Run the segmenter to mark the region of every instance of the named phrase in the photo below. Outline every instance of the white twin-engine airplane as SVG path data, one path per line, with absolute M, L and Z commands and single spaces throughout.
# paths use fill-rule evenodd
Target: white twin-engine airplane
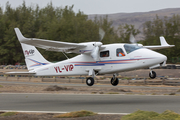
M 175 45 L 169 45 L 164 38 L 165 37 L 160 37 L 161 45 L 157 46 L 144 46 L 141 44 L 132 44 L 120 43 L 103 45 L 101 42 L 96 42 L 74 43 L 64 42 L 48 40 L 33 38 L 26 38 L 23 36 L 18 28 L 15 28 L 16 35 L 20 42 L 22 47 L 25 58 L 25 61 L 29 72 L 10 72 L 7 74 L 30 74 L 36 76 L 59 76 L 82 75 L 87 75 L 91 76 L 86 79 L 86 84 L 91 87 L 94 83 L 94 77 L 97 75 L 113 73 L 113 76 L 110 83 L 114 86 L 118 85 L 119 81 L 117 77 L 116 77 L 119 72 L 145 68 L 150 67 L 150 72 L 149 74 L 150 78 L 156 78 L 156 73 L 152 69 L 156 67 L 165 65 L 167 58 L 166 56 L 149 49 L 159 49 L 172 47 Z M 78 53 L 81 55 L 66 60 L 55 63 L 51 63 L 44 58 L 34 46 L 44 49 L 52 51 L 56 51 L 66 53 Z

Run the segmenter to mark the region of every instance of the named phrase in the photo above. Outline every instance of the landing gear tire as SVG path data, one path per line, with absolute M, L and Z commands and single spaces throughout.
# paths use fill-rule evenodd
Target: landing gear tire
M 111 79 L 111 83 L 113 86 L 117 86 L 119 82 L 118 78 L 113 78 Z
M 88 86 L 92 86 L 94 83 L 94 78 L 90 77 L 89 77 L 86 79 L 86 83 Z
M 149 77 L 152 79 L 156 78 L 156 72 L 153 71 L 149 73 Z

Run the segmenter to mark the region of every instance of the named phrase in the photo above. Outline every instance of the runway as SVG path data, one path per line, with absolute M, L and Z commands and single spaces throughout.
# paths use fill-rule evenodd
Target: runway
M 153 111 L 161 113 L 165 111 L 166 110 L 172 110 L 179 113 L 180 111 L 180 96 L 157 96 L 135 95 L 93 95 L 65 94 L 49 94 L 45 93 L 41 94 L 27 93 L 0 93 L 0 111 L 4 110 L 25 111 L 39 111 L 66 112 L 82 110 L 89 110 L 94 112 L 107 113 L 131 113 L 135 111 L 141 109 L 139 110 Z

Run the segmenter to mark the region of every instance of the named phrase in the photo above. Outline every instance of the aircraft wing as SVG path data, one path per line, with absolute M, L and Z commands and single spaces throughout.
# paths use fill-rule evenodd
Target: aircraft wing
M 34 46 L 44 49 L 49 50 L 47 51 L 52 51 L 67 52 L 71 51 L 78 50 L 81 48 L 85 47 L 87 46 L 82 44 L 76 43 L 62 42 L 58 41 L 48 40 L 43 39 L 31 38 L 25 38 L 20 31 L 19 28 L 15 28 L 15 31 L 18 38 L 21 43 L 23 43 Z
M 168 44 L 163 36 L 162 37 L 161 35 L 160 40 L 161 45 L 151 46 L 143 46 L 143 47 L 154 50 L 159 49 L 161 49 L 173 47 L 176 45 L 170 45 Z

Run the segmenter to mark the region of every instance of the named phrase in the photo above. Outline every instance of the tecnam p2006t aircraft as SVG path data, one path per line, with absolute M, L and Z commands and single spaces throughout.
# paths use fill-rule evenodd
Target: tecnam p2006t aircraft
M 18 28 L 15 28 L 15 32 L 21 44 L 25 58 L 25 61 L 29 72 L 9 72 L 9 74 L 31 74 L 37 76 L 59 76 L 82 75 L 87 75 L 91 76 L 86 79 L 86 84 L 91 87 L 94 83 L 94 78 L 96 75 L 107 74 L 113 73 L 113 76 L 110 83 L 115 87 L 119 82 L 118 78 L 116 77 L 119 72 L 150 67 L 150 72 L 149 74 L 150 78 L 156 78 L 156 73 L 152 69 L 156 67 L 165 65 L 167 58 L 166 56 L 149 49 L 159 49 L 172 47 L 175 45 L 169 45 L 164 38 L 165 37 L 160 37 L 161 45 L 153 46 L 144 46 L 141 44 L 132 44 L 120 43 L 103 45 L 101 42 L 96 42 L 74 43 L 64 42 L 48 40 L 33 38 L 25 38 L 22 34 Z M 39 52 L 35 47 L 37 47 L 51 51 L 55 51 L 69 53 L 76 53 L 80 54 L 73 58 L 62 61 L 56 63 L 52 63 L 46 60 Z M 101 41 L 105 33 L 101 32 Z

